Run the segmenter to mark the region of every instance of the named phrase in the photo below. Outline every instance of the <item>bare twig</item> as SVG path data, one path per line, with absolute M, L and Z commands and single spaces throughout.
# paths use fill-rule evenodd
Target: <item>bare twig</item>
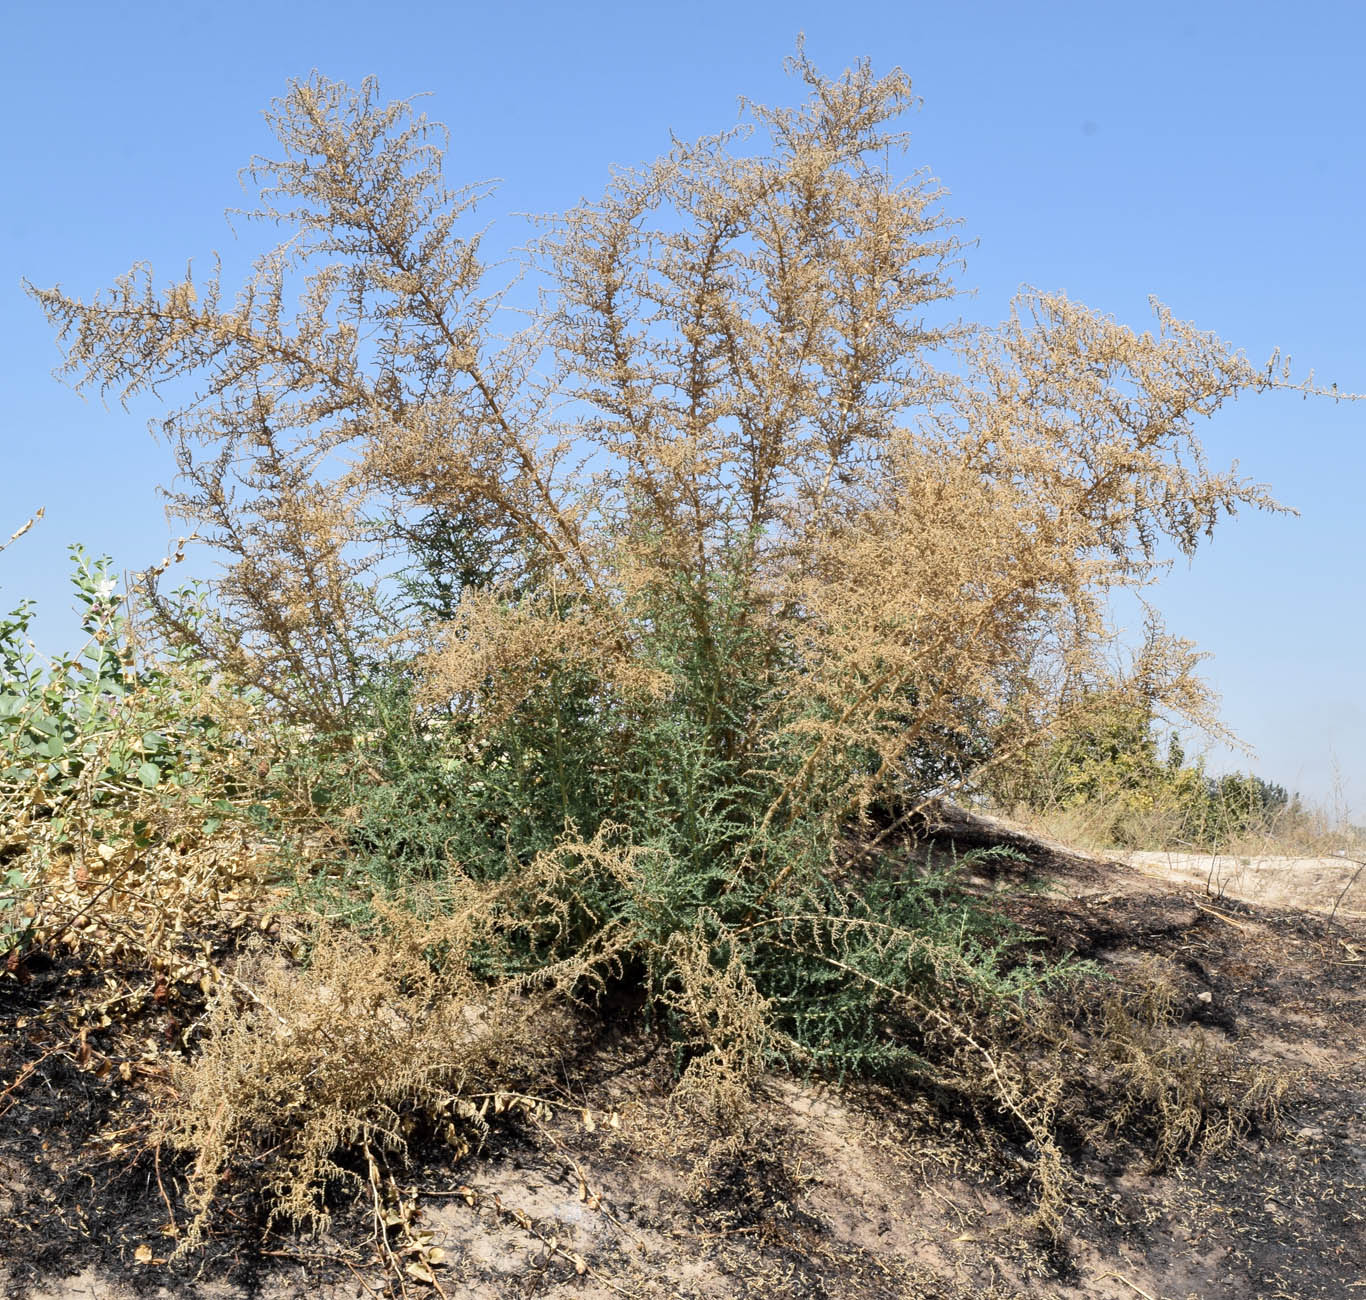
M 1325 923 L 1325 932 L 1331 927 L 1342 902 L 1360 877 L 1366 866 L 1366 859 L 1354 859 L 1348 859 L 1356 862 L 1357 866 L 1347 883 L 1337 897 Z

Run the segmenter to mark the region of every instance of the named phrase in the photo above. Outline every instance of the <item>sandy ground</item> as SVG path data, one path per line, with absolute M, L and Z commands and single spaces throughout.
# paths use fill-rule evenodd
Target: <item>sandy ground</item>
M 1298 908 L 1319 912 L 1330 912 L 1336 907 L 1339 915 L 1366 916 L 1366 870 L 1360 860 L 1347 857 L 1244 857 L 1143 851 L 1121 855 L 1123 861 L 1144 874 L 1170 883 L 1195 885 L 1215 899 L 1227 897 L 1265 906 Z

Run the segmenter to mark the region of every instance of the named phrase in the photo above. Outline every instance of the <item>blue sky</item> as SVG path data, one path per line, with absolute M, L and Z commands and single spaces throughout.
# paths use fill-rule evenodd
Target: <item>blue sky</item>
M 171 536 L 155 491 L 172 473 L 169 453 L 146 433 L 151 406 L 125 412 L 78 398 L 48 376 L 60 354 L 19 279 L 91 293 L 141 258 L 168 275 L 217 248 L 237 260 L 222 210 L 241 202 L 236 169 L 269 144 L 260 112 L 292 76 L 377 77 L 390 97 L 431 91 L 425 110 L 453 127 L 452 178 L 503 178 L 487 215 L 553 211 L 600 190 L 611 165 L 646 161 L 665 149 L 669 132 L 691 136 L 733 121 L 736 95 L 783 102 L 797 93 L 780 66 L 801 30 L 816 62 L 835 72 L 860 55 L 909 71 L 922 98 L 909 162 L 941 177 L 970 238 L 967 315 L 996 320 L 1021 283 L 1062 290 L 1131 324 L 1146 324 L 1150 293 L 1263 361 L 1276 346 L 1346 390 L 1366 391 L 1366 240 L 1366 107 L 1360 95 L 1366 7 L 1354 4 L 1152 3 L 793 2 L 402 4 L 318 3 L 11 3 L 0 67 L 10 198 L 0 211 L 0 537 L 45 504 L 45 522 L 0 558 L 0 604 L 35 595 L 49 609 L 42 636 L 66 635 L 65 545 L 78 540 L 134 569 L 161 557 Z M 1366 801 L 1366 406 L 1274 397 L 1234 404 L 1205 430 L 1210 455 L 1270 484 L 1300 517 L 1243 516 L 1165 584 L 1157 600 L 1173 627 L 1213 653 L 1207 674 L 1223 697 L 1225 719 L 1257 753 L 1241 764 L 1319 799 L 1330 796 L 1336 767 L 1359 819 Z

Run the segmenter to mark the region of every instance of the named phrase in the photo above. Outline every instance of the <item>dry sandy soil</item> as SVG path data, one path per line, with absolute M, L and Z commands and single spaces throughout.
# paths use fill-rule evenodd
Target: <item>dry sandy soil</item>
M 743 1160 L 719 1155 L 699 1172 L 695 1153 L 660 1153 L 644 1139 L 672 1081 L 669 1053 L 625 1015 L 598 1017 L 547 1118 L 508 1117 L 482 1152 L 453 1161 L 437 1149 L 417 1152 L 403 1184 L 413 1233 L 443 1252 L 428 1283 L 410 1276 L 397 1289 L 449 1298 L 761 1297 L 1126 1300 L 1366 1300 L 1366 921 L 1345 902 L 1327 919 L 1343 880 L 1326 867 L 1310 889 L 1302 866 L 1272 889 L 1273 866 L 1217 877 L 1173 863 L 1109 864 L 1067 857 L 976 881 L 1055 952 L 1070 950 L 1117 974 L 1156 961 L 1178 979 L 1185 1029 L 1298 1078 L 1279 1133 L 1249 1133 L 1232 1152 L 1155 1171 L 1140 1142 L 1077 1143 L 1066 1152 L 1075 1181 L 1065 1234 L 1054 1243 L 1023 1226 L 1029 1153 L 1006 1138 L 985 1145 L 974 1116 L 937 1098 L 771 1077 L 758 1100 L 757 1145 Z M 0 1288 L 32 1300 L 119 1299 L 140 1295 L 339 1300 L 396 1292 L 377 1267 L 367 1215 L 339 1213 L 329 1236 L 305 1240 L 264 1231 L 246 1203 L 187 1268 L 169 1267 L 172 1219 L 183 1214 L 174 1170 L 121 1146 L 118 1090 L 52 1058 L 12 1085 L 43 1048 L 23 1029 L 54 970 L 20 990 L 0 989 L 0 1260 Z
M 1216 901 L 1225 897 L 1270 907 L 1297 909 L 1366 918 L 1366 871 L 1359 860 L 1346 856 L 1305 858 L 1172 853 L 1168 852 L 1133 852 L 1122 859 L 1142 873 L 1177 884 L 1193 885 Z

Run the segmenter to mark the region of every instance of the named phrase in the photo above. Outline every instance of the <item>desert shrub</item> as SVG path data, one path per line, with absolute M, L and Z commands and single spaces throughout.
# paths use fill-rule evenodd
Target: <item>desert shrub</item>
M 1075 1063 L 1065 1071 L 1072 1087 L 1084 1087 L 1090 1094 L 1084 1125 L 1094 1138 L 1121 1134 L 1146 1153 L 1152 1170 L 1163 1170 L 1189 1157 L 1217 1156 L 1254 1129 L 1274 1133 L 1280 1125 L 1282 1107 L 1300 1078 L 1295 1070 L 1252 1064 L 1236 1044 L 1209 1035 L 1197 1024 L 1184 1023 L 1183 999 L 1172 970 L 1152 961 L 1123 977 L 1061 1000 L 1061 1006 L 1072 1006 L 1074 1019 L 1064 1027 L 1056 1012 L 1044 1018 L 1045 1033 L 1059 1033 L 1054 1046 Z M 1079 1052 L 1078 1030 L 1087 1035 L 1088 1046 Z
M 1248 1066 L 1230 1045 L 1215 1042 L 1197 1027 L 1183 1032 L 1175 1031 L 1177 992 L 1170 979 L 1151 976 L 1111 991 L 1102 1002 L 1100 1024 L 1101 1059 L 1113 1072 L 1113 1108 L 1106 1121 L 1110 1130 L 1145 1139 L 1153 1168 L 1164 1168 L 1192 1153 L 1218 1155 L 1257 1124 L 1273 1128 L 1293 1082 L 1289 1072 Z
M 673 1046 L 679 1075 L 659 1130 L 669 1147 L 695 1153 L 700 1178 L 717 1158 L 745 1150 L 757 1082 L 773 1067 L 876 1078 L 899 1087 L 932 1086 L 964 1094 L 975 1108 L 1000 1115 L 1040 1156 L 1041 1223 L 1055 1224 L 1062 1185 L 1048 1096 L 1012 1064 L 1007 1041 L 1028 1019 L 1042 991 L 1074 974 L 1066 963 L 1030 961 L 1022 952 L 1024 936 L 959 895 L 951 878 L 910 871 L 897 880 L 834 879 L 762 893 L 753 885 L 699 899 L 694 874 L 663 851 L 635 846 L 624 828 L 606 825 L 590 841 L 569 837 L 493 881 L 451 872 L 351 912 L 346 927 L 320 922 L 222 978 L 194 1056 L 176 1068 L 160 1134 L 192 1155 L 193 1242 L 212 1213 L 223 1176 L 249 1177 L 276 1214 L 300 1223 L 325 1223 L 327 1191 L 343 1184 L 381 1197 L 380 1172 L 402 1157 L 412 1131 L 443 1133 L 460 1152 L 479 1141 L 488 1103 L 521 1096 L 564 1070 L 574 1004 L 589 1007 L 609 984 L 631 978 L 645 984 L 647 1016 Z
M 310 953 L 303 966 L 265 948 L 244 956 L 219 985 L 201 1029 L 195 1057 L 174 1069 L 172 1103 L 160 1111 L 156 1139 L 193 1153 L 188 1195 L 194 1217 L 178 1248 L 182 1253 L 198 1244 L 224 1177 L 251 1171 L 272 1216 L 321 1228 L 328 1222 L 327 1193 L 346 1187 L 380 1193 L 379 1163 L 403 1153 L 417 1124 L 463 1153 L 487 1130 L 485 1115 L 504 1109 L 506 1088 L 536 1077 L 562 1046 L 569 1028 L 561 1017 L 558 1034 L 554 995 L 581 979 L 579 968 L 543 969 L 535 980 L 493 983 L 473 972 L 466 960 L 477 933 L 497 923 L 493 898 L 470 895 L 464 912 L 435 921 L 387 911 L 384 926 L 370 936 L 320 923 L 298 936 Z
M 913 859 L 884 855 L 878 870 L 852 868 L 835 850 L 847 790 L 845 774 L 808 778 L 800 815 L 772 816 L 786 782 L 800 778 L 804 752 L 779 740 L 760 769 L 738 731 L 774 688 L 761 643 L 737 640 L 718 647 L 726 678 L 722 688 L 672 604 L 642 620 L 635 675 L 605 708 L 601 679 L 589 669 L 601 650 L 602 629 L 585 638 L 580 606 L 564 610 L 564 629 L 493 602 L 470 603 L 467 648 L 483 634 L 475 618 L 517 619 L 517 649 L 504 664 L 480 657 L 468 671 L 482 698 L 474 709 L 422 708 L 422 677 L 392 675 L 370 693 L 352 747 L 313 763 L 309 778 L 324 820 L 332 809 L 342 850 L 333 869 L 306 880 L 306 890 L 326 912 L 368 925 L 376 907 L 421 896 L 428 907 L 444 908 L 443 890 L 514 880 L 536 861 L 561 860 L 556 887 L 507 897 L 501 948 L 470 958 L 491 976 L 528 975 L 550 962 L 568 960 L 610 931 L 615 962 L 627 962 L 648 987 L 650 1006 L 680 1045 L 703 1031 L 679 1011 L 699 950 L 764 1009 L 759 1063 L 904 1077 L 930 1065 L 897 1031 L 907 997 L 1017 1001 L 1050 975 L 1022 959 L 1021 937 L 964 894 L 953 874 L 931 873 Z M 722 594 L 714 602 L 713 623 L 722 632 L 742 625 Z
M 750 105 L 744 126 L 673 150 L 550 226 L 526 270 L 547 291 L 528 331 L 500 335 L 499 297 L 467 222 L 484 193 L 446 185 L 440 129 L 400 104 L 317 77 L 294 85 L 269 115 L 281 156 L 254 162 L 263 219 L 286 228 L 235 301 L 214 281 L 157 287 L 143 266 L 88 303 L 55 289 L 33 292 L 67 343 L 69 374 L 129 399 L 170 378 L 190 397 L 157 425 L 174 443 L 182 476 L 172 503 L 229 557 L 213 618 L 189 625 L 152 592 L 151 600 L 182 641 L 322 731 L 343 731 L 379 660 L 434 637 L 440 647 L 422 659 L 426 698 L 493 720 L 540 716 L 526 701 L 578 672 L 584 711 L 617 718 L 623 741 L 659 670 L 657 633 L 669 641 L 669 698 L 699 710 L 707 745 L 746 771 L 765 772 L 781 754 L 770 823 L 829 780 L 843 811 L 865 809 L 899 783 L 909 798 L 1004 762 L 1102 671 L 1106 592 L 1152 579 L 1165 545 L 1186 553 L 1237 506 L 1274 507 L 1262 487 L 1205 466 L 1192 424 L 1233 396 L 1283 381 L 1158 308 L 1158 333 L 1137 333 L 1058 295 L 1028 293 L 999 328 L 968 327 L 947 316 L 959 246 L 933 180 L 897 175 L 910 82 L 863 66 L 827 79 L 801 55 L 792 63 L 810 98 L 793 110 Z M 1154 629 L 1131 674 L 1153 701 L 1201 715 L 1189 650 Z M 386 556 L 407 555 L 409 600 L 396 602 Z
M 795 109 L 746 104 L 743 123 L 614 177 L 605 195 L 547 224 L 522 270 L 543 293 L 514 333 L 471 216 L 487 192 L 445 181 L 442 130 L 402 103 L 316 76 L 293 84 L 267 116 L 280 148 L 252 164 L 261 220 L 283 230 L 235 297 L 213 276 L 160 286 L 142 265 L 87 302 L 55 288 L 33 292 L 67 347 L 67 375 L 129 400 L 168 384 L 185 399 L 159 421 L 181 471 L 171 502 L 227 559 L 211 610 L 195 614 L 149 581 L 143 597 L 168 644 L 258 691 L 265 715 L 312 738 L 268 766 L 272 790 L 257 823 L 281 845 L 324 842 L 325 853 L 300 856 L 302 887 L 379 951 L 395 906 L 436 927 L 467 913 L 473 890 L 492 921 L 451 944 L 423 942 L 435 979 L 450 961 L 496 988 L 566 968 L 587 985 L 629 973 L 680 1047 L 683 1095 L 699 1113 L 733 1117 L 752 1071 L 774 1058 L 833 1071 L 955 1072 L 1031 1133 L 1045 1165 L 1057 1156 L 1019 1070 L 972 1030 L 975 1013 L 1018 1018 L 1044 973 L 948 882 L 851 869 L 842 846 L 873 827 L 890 839 L 931 795 L 985 783 L 1077 717 L 1078 703 L 1100 687 L 1209 722 L 1193 649 L 1154 623 L 1131 664 L 1116 676 L 1106 604 L 1112 590 L 1143 588 L 1240 507 L 1277 509 L 1264 487 L 1206 465 L 1194 425 L 1233 397 L 1288 382 L 1156 305 L 1156 331 L 1139 333 L 1058 294 L 1026 292 L 998 327 L 967 326 L 949 314 L 961 248 L 932 178 L 899 173 L 910 80 L 862 64 L 830 79 L 800 53 L 790 64 L 807 96 Z M 329 1141 L 392 1131 L 392 1110 L 414 1087 L 379 1057 L 360 1095 L 323 1083 L 320 1137 L 305 1140 L 284 1203 L 297 1212 Z M 264 1133 L 247 1071 L 233 1133 Z M 275 1030 L 255 1012 L 231 1059 L 248 1058 Z M 191 1102 L 184 1138 L 218 1151 L 214 1137 Z M 237 1042 L 222 1011 L 214 1042 Z

